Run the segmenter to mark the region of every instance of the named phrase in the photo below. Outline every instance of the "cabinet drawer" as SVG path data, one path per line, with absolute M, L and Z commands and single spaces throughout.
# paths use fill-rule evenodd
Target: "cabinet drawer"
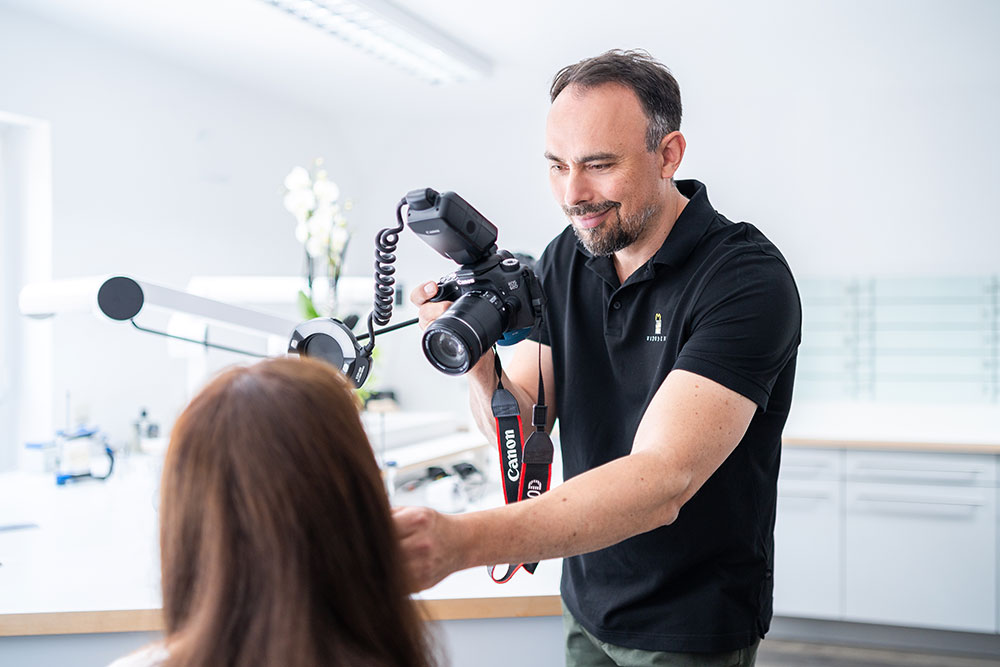
M 843 451 L 839 450 L 787 448 L 782 448 L 779 478 L 791 480 L 837 480 L 843 475 Z
M 995 460 L 993 455 L 938 453 L 886 452 L 857 452 L 847 451 L 846 456 L 846 473 L 848 481 L 883 483 L 918 484 L 984 487 L 996 487 L 997 475 Z
M 843 613 L 841 601 L 842 579 L 841 484 L 835 481 L 779 480 L 775 534 L 774 577 L 774 613 L 779 615 L 825 619 L 839 619 Z
M 853 621 L 874 622 L 994 633 L 996 626 L 996 524 L 996 489 L 974 486 L 860 483 L 848 481 L 845 487 L 845 619 Z

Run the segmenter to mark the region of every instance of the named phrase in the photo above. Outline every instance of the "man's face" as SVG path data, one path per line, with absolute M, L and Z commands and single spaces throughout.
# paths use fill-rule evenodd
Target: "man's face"
M 546 127 L 546 157 L 549 161 L 549 177 L 553 194 L 572 223 L 575 233 L 593 255 L 609 255 L 627 247 L 642 237 L 662 212 L 665 190 L 671 179 L 663 179 L 661 153 L 647 151 L 645 140 L 647 120 L 638 99 L 631 90 L 618 84 L 606 84 L 591 88 L 583 88 L 571 84 L 561 92 L 551 106 Z

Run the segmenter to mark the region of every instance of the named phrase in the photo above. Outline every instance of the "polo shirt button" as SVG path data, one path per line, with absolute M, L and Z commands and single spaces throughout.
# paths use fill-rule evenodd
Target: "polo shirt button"
M 619 301 L 615 301 L 612 305 L 613 309 L 617 310 L 621 308 L 621 304 Z

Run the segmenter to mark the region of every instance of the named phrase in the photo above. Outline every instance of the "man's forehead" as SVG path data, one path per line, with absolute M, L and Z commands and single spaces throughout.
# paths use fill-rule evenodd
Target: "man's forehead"
M 583 158 L 603 153 L 618 154 L 644 145 L 647 121 L 638 99 L 630 89 L 619 84 L 604 84 L 594 87 L 583 87 L 571 84 L 559 94 L 549 110 L 545 132 L 547 156 L 551 155 L 565 161 L 581 162 Z
M 630 97 L 638 103 L 638 98 L 633 90 L 625 84 L 611 81 L 592 85 L 584 85 L 576 83 L 571 83 L 566 86 L 553 101 L 553 106 L 563 100 L 584 102 L 588 100 L 592 102 L 604 97 L 617 98 L 623 102 Z

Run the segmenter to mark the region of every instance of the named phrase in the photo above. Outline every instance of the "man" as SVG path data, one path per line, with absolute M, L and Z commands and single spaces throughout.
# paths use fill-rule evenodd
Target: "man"
M 569 665 L 642 664 L 751 665 L 771 617 L 773 531 L 781 431 L 788 415 L 800 329 L 800 301 L 791 274 L 780 252 L 751 224 L 730 222 L 713 209 L 701 182 L 672 180 L 684 156 L 679 88 L 669 71 L 645 53 L 613 51 L 562 69 L 554 80 L 545 136 L 551 190 L 572 224 L 547 247 L 536 268 L 548 299 L 543 325 L 517 347 L 502 379 L 527 416 L 535 399 L 540 356 L 546 394 L 559 420 L 565 482 L 540 497 L 482 512 L 447 517 L 424 508 L 400 508 L 394 515 L 416 589 L 428 587 L 453 571 L 482 564 L 528 562 L 565 556 L 562 584 Z M 484 433 L 495 434 L 489 401 L 497 385 L 492 352 L 470 370 L 471 406 Z M 451 304 L 425 302 L 436 290 L 431 282 L 412 293 L 424 327 Z

